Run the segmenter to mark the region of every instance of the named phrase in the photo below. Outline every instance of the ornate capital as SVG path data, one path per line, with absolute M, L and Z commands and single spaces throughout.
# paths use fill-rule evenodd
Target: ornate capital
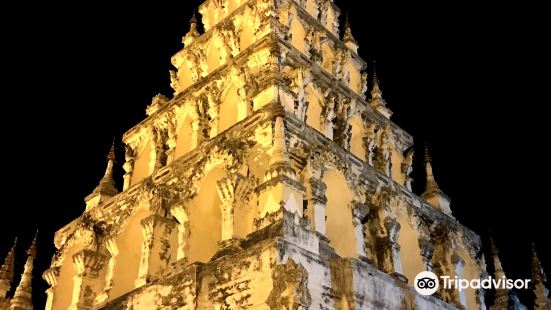
M 109 260 L 109 257 L 107 256 L 88 249 L 85 249 L 73 255 L 73 262 L 76 270 L 79 275 L 83 277 L 92 278 L 97 278 L 101 270 Z

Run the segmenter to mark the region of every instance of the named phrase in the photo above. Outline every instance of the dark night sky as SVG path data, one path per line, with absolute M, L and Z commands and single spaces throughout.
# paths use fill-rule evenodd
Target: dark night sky
M 543 16 L 545 9 L 533 6 L 482 6 L 467 2 L 430 4 L 380 4 L 373 2 L 342 0 L 336 3 L 350 15 L 354 35 L 360 43 L 360 55 L 367 60 L 376 60 L 384 95 L 394 113 L 393 121 L 413 135 L 417 143 L 415 192 L 420 193 L 424 186 L 424 174 L 421 167 L 423 141 L 427 141 L 432 149 L 436 177 L 441 187 L 452 199 L 452 210 L 460 221 L 480 234 L 487 242 L 488 230 L 493 232 L 506 271 L 511 278 L 528 278 L 530 269 L 530 242 L 536 241 L 544 267 L 551 271 L 551 256 L 548 239 L 550 224 L 546 201 L 550 171 L 545 149 L 548 95 L 551 50 L 547 47 L 549 23 Z M 53 232 L 81 214 L 84 209 L 83 198 L 93 190 L 104 171 L 106 153 L 113 137 L 117 137 L 119 159 L 123 156 L 120 138 L 125 131 L 144 118 L 146 106 L 158 91 L 171 96 L 169 82 L 170 56 L 181 48 L 180 42 L 193 10 L 201 2 L 184 0 L 177 4 L 132 4 L 126 7 L 95 3 L 62 5 L 50 2 L 11 8 L 3 7 L 0 12 L 2 42 L 1 89 L 4 121 L 0 124 L 3 134 L 4 181 L 0 233 L 0 257 L 2 261 L 15 236 L 20 237 L 17 274 L 21 272 L 23 255 L 37 226 L 41 229 L 34 285 L 37 306 L 43 307 L 46 285 L 40 278 L 53 253 Z M 118 185 L 122 184 L 120 162 Z

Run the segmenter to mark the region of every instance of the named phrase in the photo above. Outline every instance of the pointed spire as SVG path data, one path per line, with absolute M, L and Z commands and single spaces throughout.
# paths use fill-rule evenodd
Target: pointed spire
M 535 309 L 551 309 L 551 302 L 549 298 L 549 291 L 545 285 L 546 281 L 546 277 L 534 245 L 532 242 L 532 270 L 533 290 L 535 295 L 535 299 L 534 303 L 535 305 Z
M 426 181 L 426 185 L 425 190 L 423 195 L 427 194 L 436 193 L 440 193 L 441 191 L 438 185 L 435 180 L 433 173 L 432 162 L 432 160 L 429 149 L 427 144 L 425 142 L 425 159 Z
M 499 252 L 496 246 L 492 237 L 490 235 L 490 243 L 491 247 L 490 252 L 492 256 L 494 267 L 494 275 L 496 279 L 506 278 L 506 276 L 499 258 Z
M 375 109 L 385 117 L 390 119 L 393 113 L 387 106 L 386 102 L 382 96 L 382 92 L 380 88 L 379 81 L 377 74 L 375 60 L 373 63 L 373 77 L 371 95 L 371 99 L 369 103 L 371 107 Z
M 289 164 L 290 162 L 287 151 L 287 148 L 285 138 L 285 129 L 282 116 L 277 116 L 274 127 L 274 132 L 272 152 L 270 162 L 271 166 L 272 165 L 280 163 L 284 163 Z
M 38 233 L 38 229 L 34 238 L 27 252 L 27 259 L 25 264 L 23 273 L 21 277 L 21 281 L 16 289 L 14 296 L 11 301 L 10 310 L 33 310 L 32 295 L 32 275 L 33 269 L 34 259 L 36 255 L 36 245 Z
M 345 30 L 343 38 L 345 45 L 351 49 L 356 53 L 357 53 L 359 46 L 358 42 L 356 40 L 352 34 L 351 26 L 350 23 L 348 15 L 347 15 L 345 19 Z
M 496 246 L 492 237 L 490 235 L 490 254 L 491 254 L 494 267 L 494 276 L 496 280 L 506 279 L 506 276 L 499 258 L 499 252 Z M 508 309 L 509 301 L 509 290 L 505 289 L 496 289 L 493 306 L 491 307 L 494 309 Z
M 14 273 L 14 260 L 15 250 L 17 243 L 17 238 L 15 238 L 14 242 L 4 261 L 4 263 L 0 269 L 0 280 L 9 280 L 10 284 L 13 279 Z
M 113 168 L 116 161 L 115 158 L 115 150 L 114 139 L 107 157 L 107 166 L 104 175 L 100 181 L 98 186 L 94 189 L 93 193 L 87 198 L 88 199 L 98 195 L 103 195 L 111 197 L 117 195 L 118 193 L 113 177 Z
M 17 243 L 17 238 L 15 238 L 14 243 L 12 247 L 5 258 L 4 263 L 0 268 L 0 300 L 5 297 L 8 292 L 11 288 L 11 283 L 13 282 L 14 272 L 14 261 L 15 251 Z
M 532 271 L 533 279 L 536 281 L 541 281 L 545 282 L 546 280 L 545 274 L 544 274 L 542 266 L 535 248 L 535 245 L 536 244 L 532 243 Z
M 436 182 L 433 174 L 432 159 L 430 155 L 429 148 L 425 143 L 425 159 L 426 181 L 425 190 L 422 195 L 422 198 L 429 204 L 436 208 L 441 210 L 450 216 L 453 216 L 450 208 L 450 198 L 446 195 L 445 195 Z
M 192 43 L 194 39 L 198 38 L 200 35 L 197 29 L 197 23 L 198 25 L 196 14 L 196 12 L 194 12 L 190 21 L 190 29 L 186 35 L 182 38 L 182 43 L 183 43 L 185 47 Z

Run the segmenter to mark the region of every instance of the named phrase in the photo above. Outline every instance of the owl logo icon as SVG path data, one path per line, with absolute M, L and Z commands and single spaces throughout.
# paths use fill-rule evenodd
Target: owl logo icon
M 420 273 L 415 277 L 414 282 L 414 287 L 417 292 L 422 295 L 426 296 L 434 294 L 438 290 L 439 284 L 438 277 L 433 273 L 429 271 L 425 271 Z

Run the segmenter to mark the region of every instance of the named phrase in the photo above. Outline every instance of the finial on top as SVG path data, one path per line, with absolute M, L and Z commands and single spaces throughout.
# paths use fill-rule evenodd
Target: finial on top
M 190 22 L 190 25 L 195 25 L 197 24 L 197 20 L 196 11 L 193 12 Z
M 356 53 L 358 52 L 359 45 L 358 43 L 352 34 L 350 21 L 347 13 L 345 19 L 345 24 L 343 40 L 346 45 Z
M 432 160 L 429 149 L 428 144 L 427 142 L 424 143 L 425 151 L 425 156 L 424 161 L 425 159 L 425 164 L 433 162 L 432 161 Z
M 107 157 L 108 161 L 113 161 L 111 162 L 115 163 L 115 138 L 113 138 L 112 144 L 109 152 Z
M 26 255 L 34 257 L 36 256 L 36 247 L 37 239 L 39 231 L 39 229 L 37 229 L 34 237 L 30 247 L 29 248 Z

